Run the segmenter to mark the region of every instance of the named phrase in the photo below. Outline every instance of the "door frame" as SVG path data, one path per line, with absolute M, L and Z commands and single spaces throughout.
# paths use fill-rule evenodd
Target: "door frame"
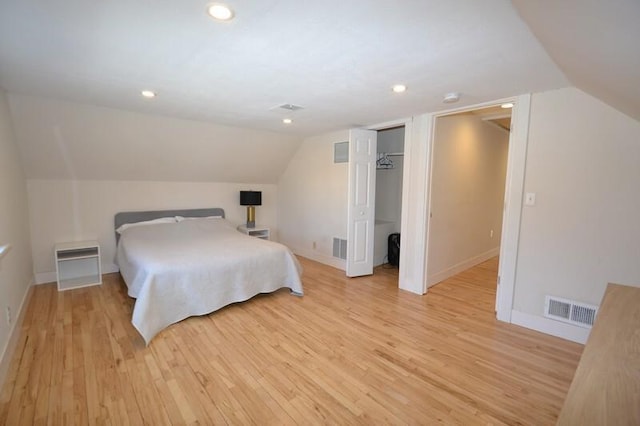
M 404 155 L 403 166 L 402 189 L 401 218 L 401 227 L 400 232 L 402 236 L 406 227 L 408 211 L 410 207 L 407 203 L 410 198 L 409 193 L 410 195 L 408 182 L 410 182 L 407 165 L 408 151 L 411 147 L 412 133 L 414 117 L 408 117 L 367 126 L 365 129 L 379 131 L 404 126 Z M 401 237 L 400 242 L 399 271 L 398 286 L 402 289 L 407 289 L 404 285 L 407 280 L 403 271 L 411 270 L 403 265 L 410 264 L 410 255 L 413 251 L 408 248 L 409 241 L 405 242 L 406 238 Z
M 405 143 L 401 224 L 401 237 L 399 288 L 418 294 L 425 294 L 427 290 L 429 215 L 431 199 L 431 175 L 435 134 L 435 120 L 439 117 L 464 112 L 507 102 L 513 102 L 511 131 L 507 164 L 507 173 L 505 187 L 505 201 L 501 242 L 499 274 L 500 284 L 496 297 L 496 316 L 499 321 L 511 322 L 517 267 L 518 249 L 523 203 L 523 197 L 531 99 L 531 93 L 468 106 L 430 113 L 369 126 L 368 129 L 376 130 L 405 125 Z
M 496 318 L 501 321 L 511 322 L 517 267 L 519 236 L 523 205 L 523 196 L 530 112 L 531 94 L 524 94 L 519 96 L 497 100 L 471 106 L 444 111 L 431 115 L 428 141 L 427 176 L 428 198 L 427 205 L 424 261 L 425 263 L 424 272 L 423 293 L 427 293 L 427 280 L 429 244 L 429 229 L 430 223 L 428 219 L 431 203 L 431 193 L 433 162 L 432 152 L 435 141 L 435 124 L 437 118 L 478 109 L 507 102 L 515 103 L 512 109 L 512 124 L 509 142 L 506 179 L 499 267 L 498 274 L 498 286 L 496 294 Z

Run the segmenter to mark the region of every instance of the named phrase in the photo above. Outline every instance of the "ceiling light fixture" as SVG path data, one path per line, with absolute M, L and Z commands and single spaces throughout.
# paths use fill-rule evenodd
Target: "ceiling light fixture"
M 460 93 L 454 92 L 444 94 L 443 103 L 454 103 L 459 101 L 460 97 Z
M 294 121 L 293 120 L 289 118 L 285 118 L 281 121 L 285 124 L 290 124 Z
M 234 18 L 234 13 L 227 5 L 220 3 L 213 3 L 209 5 L 207 10 L 209 15 L 215 19 L 222 21 L 228 21 Z
M 400 84 L 397 84 L 392 87 L 393 92 L 398 93 L 402 93 L 406 91 L 407 89 L 408 88 L 404 85 Z
M 511 102 L 507 102 L 509 103 L 505 103 L 501 104 L 501 108 L 506 109 L 508 109 L 513 108 L 514 104 Z
M 142 96 L 146 98 L 153 98 L 157 96 L 157 95 L 154 91 L 148 90 L 142 90 L 141 93 Z

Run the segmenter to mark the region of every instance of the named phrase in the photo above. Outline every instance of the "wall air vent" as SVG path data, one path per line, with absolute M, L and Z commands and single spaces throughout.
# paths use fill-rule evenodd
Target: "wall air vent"
M 556 320 L 587 328 L 591 328 L 595 320 L 597 313 L 598 307 L 553 296 L 546 295 L 545 300 L 545 307 L 544 316 Z
M 334 163 L 347 163 L 349 158 L 349 142 L 342 142 L 334 143 Z
M 347 240 L 334 237 L 333 240 L 333 257 L 335 257 L 341 259 L 346 260 L 347 252 Z

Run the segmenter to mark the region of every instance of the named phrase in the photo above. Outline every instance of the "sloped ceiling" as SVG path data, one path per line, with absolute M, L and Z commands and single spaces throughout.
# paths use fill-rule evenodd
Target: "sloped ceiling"
M 573 85 L 632 117 L 640 121 L 640 0 L 535 0 L 512 0 L 519 13 L 554 61 L 561 69 Z
M 271 183 L 275 183 L 299 145 L 300 139 L 296 136 L 250 129 L 237 128 L 210 123 L 127 111 L 116 109 L 15 94 L 9 94 L 9 100 L 14 127 L 23 160 L 25 173 L 29 179 L 55 179 L 196 182 Z
M 333 0 L 308 2 L 296 0 L 228 0 L 237 17 L 229 23 L 214 22 L 205 14 L 207 0 L 114 0 L 95 2 L 72 0 L 3 0 L 0 4 L 0 85 L 11 93 L 28 94 L 116 108 L 298 135 L 310 135 L 340 128 L 377 123 L 425 112 L 446 109 L 441 101 L 445 92 L 462 92 L 461 106 L 522 93 L 566 86 L 568 81 L 524 24 L 509 0 L 404 0 Z M 306 108 L 293 114 L 294 124 L 284 127 L 281 120 L 287 113 L 272 108 L 283 103 L 294 103 Z M 140 89 L 152 89 L 159 93 L 154 101 L 141 98 Z M 394 94 L 390 89 L 394 83 L 405 83 L 409 89 L 405 94 Z
M 296 0 L 228 0 L 237 17 L 230 23 L 213 22 L 205 13 L 208 0 L 113 0 L 98 2 L 71 0 L 1 0 L 0 5 L 0 86 L 9 91 L 13 121 L 28 178 L 54 178 L 243 182 L 276 182 L 303 137 L 337 129 L 372 124 L 451 107 L 441 102 L 445 92 L 461 92 L 460 107 L 514 95 L 574 85 L 640 120 L 640 0 L 512 0 L 403 0 L 363 0 L 308 2 Z M 275 107 L 289 102 L 305 108 L 291 114 Z M 139 96 L 142 88 L 158 91 L 158 97 L 150 101 Z M 398 82 L 408 85 L 407 93 L 393 94 L 390 87 Z M 287 126 L 280 120 L 288 115 L 295 121 Z

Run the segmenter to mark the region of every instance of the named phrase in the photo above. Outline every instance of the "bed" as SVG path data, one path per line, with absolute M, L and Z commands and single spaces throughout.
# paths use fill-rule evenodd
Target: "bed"
M 132 322 L 147 344 L 163 329 L 188 317 L 208 314 L 230 304 L 245 301 L 260 293 L 269 293 L 282 288 L 289 288 L 293 294 L 301 296 L 303 292 L 300 276 L 301 268 L 297 260 L 287 247 L 281 244 L 248 236 L 237 231 L 234 225 L 224 219 L 224 209 L 178 210 L 118 213 L 114 218 L 117 244 L 116 261 L 128 289 L 128 295 L 136 300 L 133 311 Z

